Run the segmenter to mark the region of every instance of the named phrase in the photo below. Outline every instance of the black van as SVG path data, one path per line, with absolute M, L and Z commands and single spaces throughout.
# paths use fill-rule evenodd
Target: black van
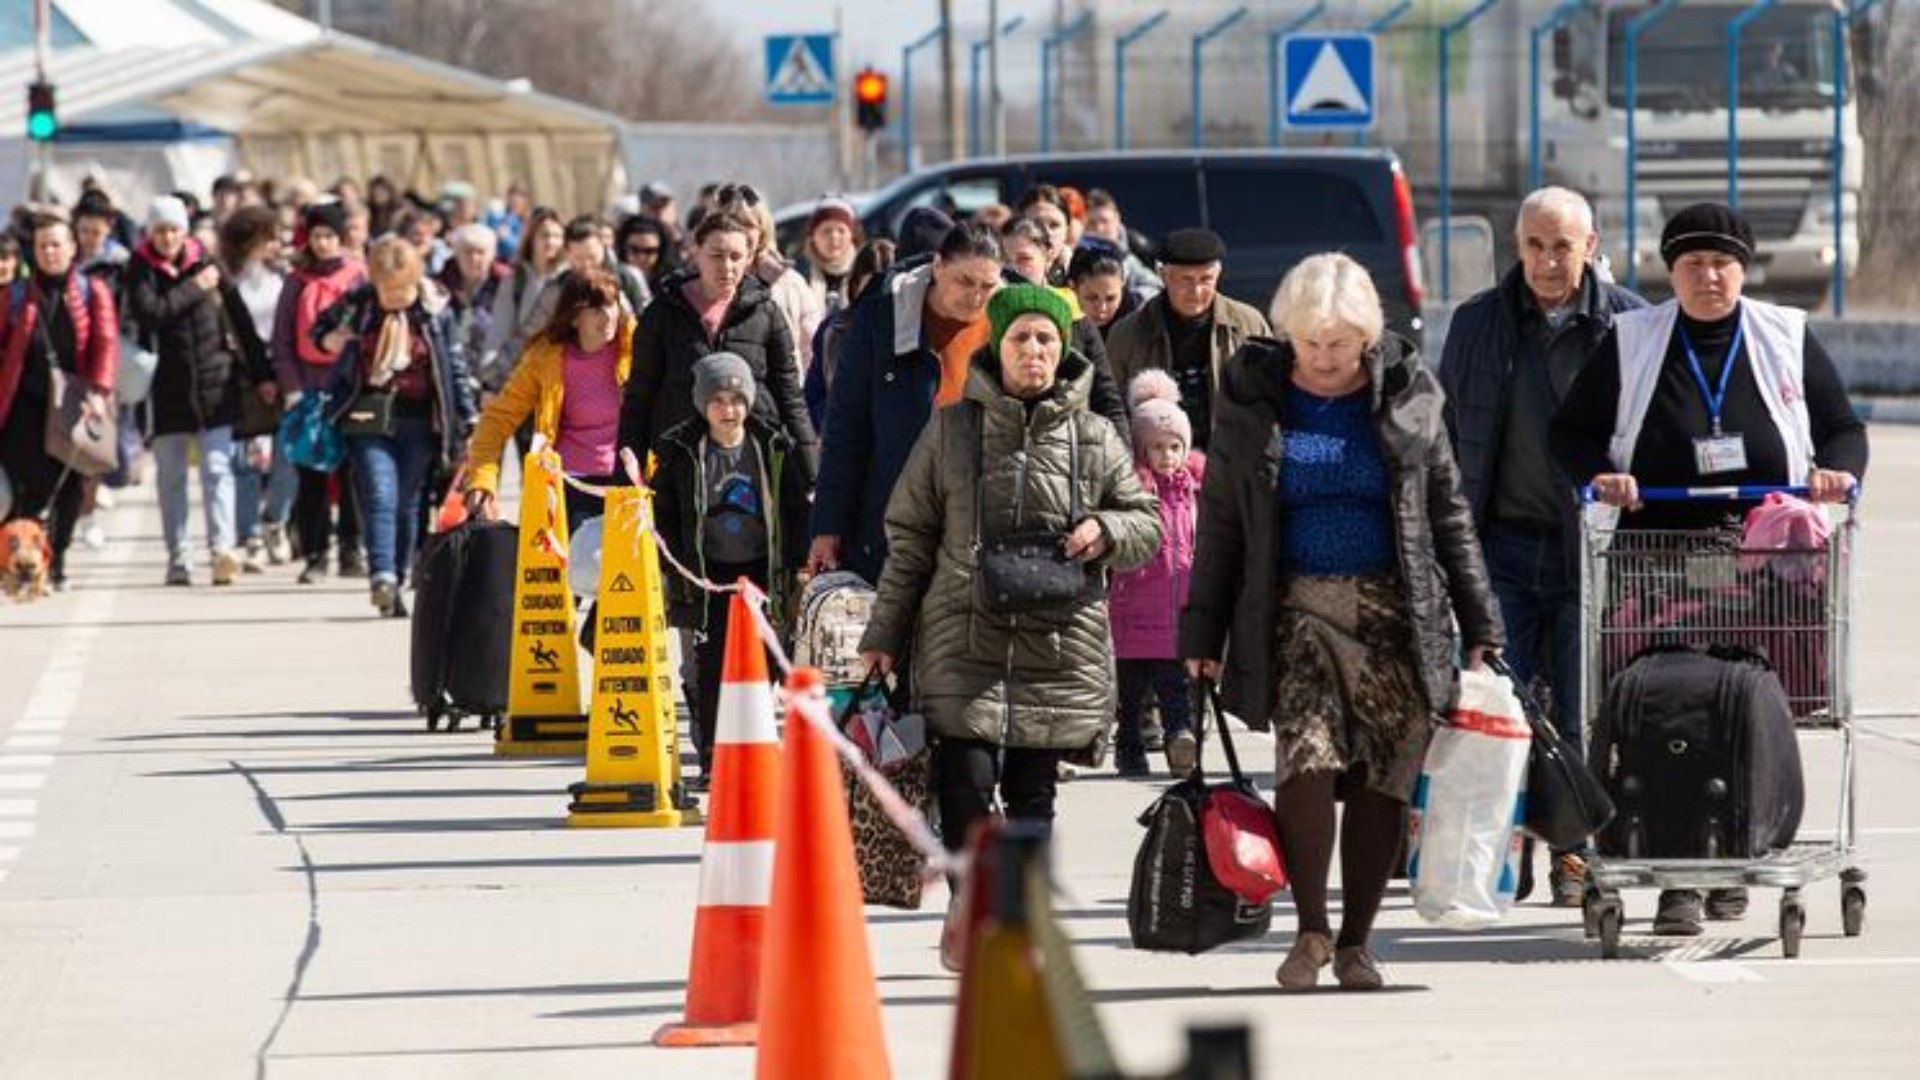
M 1411 191 L 1394 153 L 1380 149 L 1179 151 L 1029 155 L 952 162 L 911 173 L 858 203 L 868 236 L 896 236 L 902 220 L 912 208 L 926 206 L 965 215 L 996 201 L 1010 206 L 1038 182 L 1108 190 L 1117 201 L 1129 227 L 1155 241 L 1173 229 L 1203 224 L 1221 234 L 1227 246 L 1222 291 L 1265 312 L 1284 272 L 1305 255 L 1327 250 L 1342 250 L 1367 267 L 1380 293 L 1389 327 L 1419 341 L 1422 285 Z M 782 224 L 782 241 L 799 238 L 810 203 Z

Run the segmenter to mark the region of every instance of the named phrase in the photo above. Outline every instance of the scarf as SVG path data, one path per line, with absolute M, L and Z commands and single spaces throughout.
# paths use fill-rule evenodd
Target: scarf
M 385 312 L 371 358 L 368 374 L 368 385 L 377 388 L 386 387 L 395 375 L 406 370 L 410 364 L 412 351 L 411 329 L 407 311 Z

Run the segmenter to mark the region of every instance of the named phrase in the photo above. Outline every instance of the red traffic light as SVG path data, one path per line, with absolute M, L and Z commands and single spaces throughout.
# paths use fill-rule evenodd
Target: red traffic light
M 868 67 L 857 74 L 854 85 L 854 94 L 857 103 L 863 105 L 881 105 L 886 102 L 888 90 L 888 79 L 886 75 Z

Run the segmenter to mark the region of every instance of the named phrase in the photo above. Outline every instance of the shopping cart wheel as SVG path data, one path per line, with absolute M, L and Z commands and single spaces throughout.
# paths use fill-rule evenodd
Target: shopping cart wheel
M 1606 902 L 1599 907 L 1596 918 L 1602 958 L 1609 960 L 1618 958 L 1623 919 L 1623 911 L 1618 902 Z
M 1780 911 L 1780 938 L 1783 956 L 1791 960 L 1798 957 L 1806 919 L 1805 908 L 1799 897 L 1797 889 L 1790 889 L 1783 892 Z
M 1863 932 L 1867 900 L 1865 890 L 1858 885 L 1848 884 L 1842 888 L 1842 904 L 1843 930 L 1846 937 L 1857 937 Z

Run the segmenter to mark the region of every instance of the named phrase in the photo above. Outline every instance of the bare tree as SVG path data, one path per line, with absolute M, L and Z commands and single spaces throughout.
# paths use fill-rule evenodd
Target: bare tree
M 1859 109 L 1865 155 L 1862 198 L 1858 219 L 1862 248 L 1859 270 L 1849 283 L 1848 297 L 1869 310 L 1911 312 L 1920 300 L 1920 275 L 1913 274 L 1911 259 L 1920 238 L 1920 131 L 1911 119 L 1920 113 L 1920 18 L 1915 17 L 1920 8 L 1907 0 L 1884 0 L 1870 19 L 1855 20 L 1854 38 Z
M 764 119 L 766 115 L 748 51 L 710 12 L 699 4 L 612 0 L 394 0 L 353 10 L 337 4 L 335 27 L 399 49 L 503 79 L 526 78 L 539 90 L 605 109 L 635 120 L 682 121 Z M 284 7 L 307 15 L 312 0 L 276 0 Z

